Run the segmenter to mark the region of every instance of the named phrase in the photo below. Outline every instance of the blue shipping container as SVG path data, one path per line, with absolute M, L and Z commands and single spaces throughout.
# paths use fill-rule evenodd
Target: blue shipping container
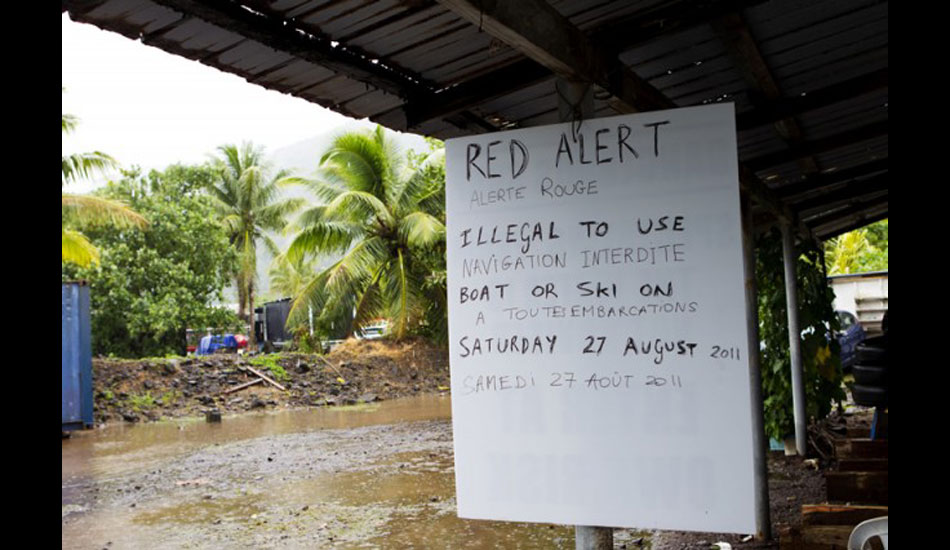
M 62 431 L 93 427 L 92 367 L 91 348 L 89 287 L 83 282 L 62 284 Z

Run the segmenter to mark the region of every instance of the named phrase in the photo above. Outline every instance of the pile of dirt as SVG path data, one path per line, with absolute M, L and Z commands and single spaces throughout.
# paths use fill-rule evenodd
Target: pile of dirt
M 420 338 L 401 342 L 382 340 L 348 340 L 325 356 L 294 353 L 286 353 L 249 356 L 225 354 L 197 357 L 130 360 L 99 358 L 93 360 L 94 407 L 96 422 L 125 421 L 130 422 L 158 420 L 162 418 L 202 415 L 208 410 L 217 409 L 225 414 L 263 408 L 346 405 L 409 396 L 426 392 L 449 391 L 448 353 Z M 265 382 L 230 393 L 225 391 L 258 378 L 250 369 L 255 369 L 282 385 L 283 391 Z

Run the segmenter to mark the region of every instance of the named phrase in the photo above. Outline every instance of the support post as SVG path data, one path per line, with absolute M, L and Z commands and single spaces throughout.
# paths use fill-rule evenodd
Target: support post
M 797 255 L 795 246 L 793 229 L 789 224 L 783 223 L 782 228 L 786 297 L 788 316 L 788 331 L 790 347 L 791 372 L 796 448 L 799 455 L 805 457 L 807 449 L 807 432 L 805 406 L 805 398 L 801 349 L 801 332 L 799 324 L 796 273 Z
M 577 123 L 594 116 L 593 86 L 588 82 L 576 81 L 559 78 L 554 81 L 558 99 L 559 121 Z M 575 550 L 607 550 L 613 548 L 613 529 L 608 527 L 584 526 L 579 525 L 575 527 Z
M 748 193 L 741 192 L 741 208 L 744 269 L 749 360 L 751 409 L 753 440 L 753 456 L 756 521 L 756 540 L 765 541 L 772 539 L 770 516 L 767 459 L 767 438 L 765 434 L 759 347 L 758 312 L 757 290 L 755 274 L 754 232 L 751 203 Z

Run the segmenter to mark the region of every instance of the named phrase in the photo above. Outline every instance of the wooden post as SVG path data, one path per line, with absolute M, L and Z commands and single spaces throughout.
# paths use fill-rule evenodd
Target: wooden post
M 752 425 L 753 433 L 753 458 L 755 486 L 756 536 L 758 540 L 772 540 L 768 483 L 767 450 L 768 441 L 765 434 L 759 347 L 758 312 L 757 290 L 755 274 L 754 231 L 749 193 L 741 192 L 740 197 L 742 225 L 746 305 L 747 310 L 749 363 Z

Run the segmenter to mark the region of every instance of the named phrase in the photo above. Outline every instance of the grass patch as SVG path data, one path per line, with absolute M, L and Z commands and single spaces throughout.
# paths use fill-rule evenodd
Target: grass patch
M 180 400 L 183 396 L 182 392 L 176 389 L 172 389 L 167 391 L 161 395 L 160 400 L 164 405 L 171 405 Z
M 278 382 L 289 381 L 291 377 L 282 366 L 278 363 L 278 359 L 281 357 L 280 354 L 267 354 L 269 355 L 258 356 L 251 359 L 250 362 L 254 366 L 266 368 L 269 372 L 271 377 Z
M 132 408 L 136 412 L 141 412 L 144 410 L 153 408 L 156 404 L 155 398 L 151 395 L 150 391 L 147 391 L 143 394 L 133 394 L 128 397 L 127 401 L 127 405 Z

